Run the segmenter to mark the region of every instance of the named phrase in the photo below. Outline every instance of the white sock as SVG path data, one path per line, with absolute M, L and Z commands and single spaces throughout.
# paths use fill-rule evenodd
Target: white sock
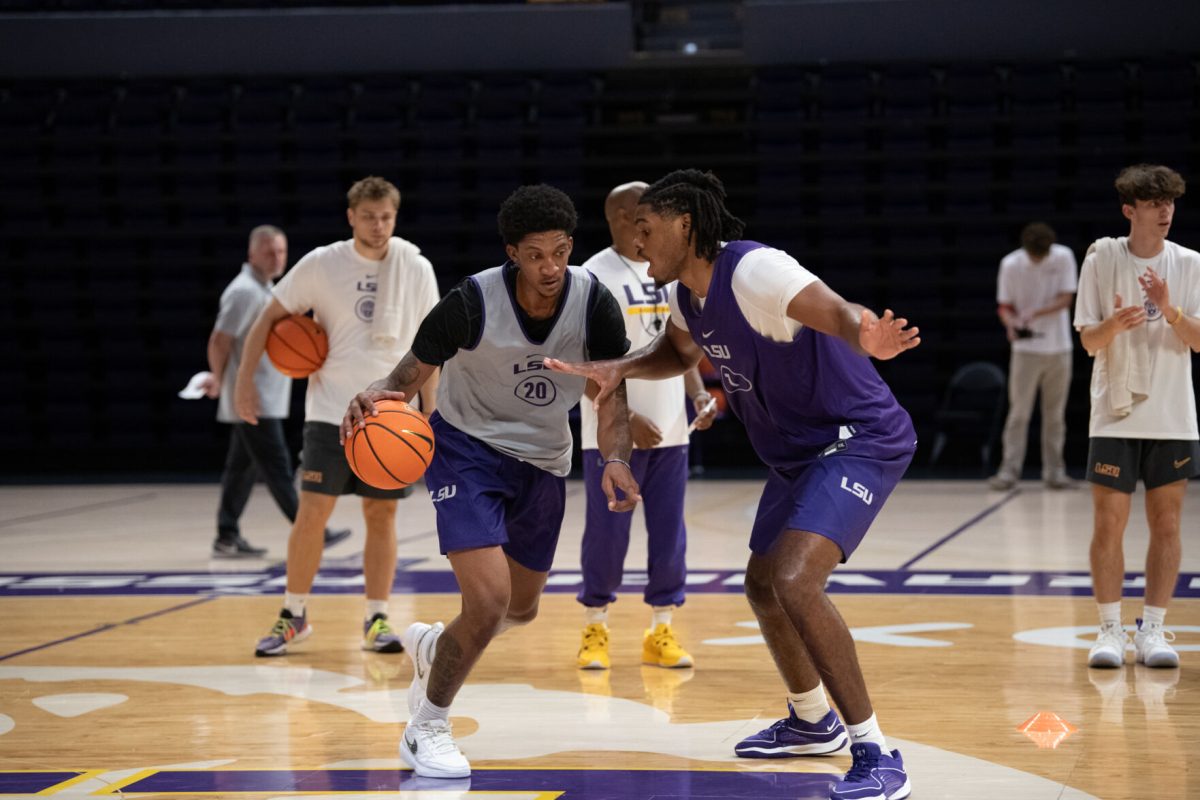
M 366 614 L 365 618 L 368 622 L 377 614 L 381 614 L 387 617 L 388 609 L 388 600 L 372 600 L 368 599 L 366 602 Z
M 285 602 L 284 606 L 295 618 L 299 618 L 305 614 L 308 594 L 304 594 L 285 592 Z
M 878 724 L 876 715 L 872 714 L 870 718 L 861 723 L 845 725 L 853 743 L 870 742 L 878 745 L 885 755 L 890 753 L 885 739 Z
M 788 693 L 788 700 L 798 718 L 809 723 L 817 723 L 828 714 L 831 709 L 822 684 L 819 683 L 814 689 L 796 694 Z
M 584 606 L 586 624 L 603 624 L 607 627 L 608 605 L 596 607 Z
M 1118 601 L 1110 603 L 1098 603 L 1097 607 L 1099 611 L 1100 623 L 1101 627 L 1114 623 L 1120 626 L 1121 620 L 1121 602 Z
M 426 698 L 421 703 L 417 711 L 412 718 L 410 722 L 412 724 L 434 721 L 447 721 L 449 717 L 449 707 L 441 707 L 434 704 Z
M 677 607 L 671 604 L 666 606 L 652 606 L 652 616 L 651 629 L 655 628 L 660 624 L 665 624 L 670 625 L 672 620 L 672 612 Z
M 1142 612 L 1143 627 L 1152 625 L 1163 626 L 1165 617 L 1166 607 L 1157 607 L 1145 605 Z

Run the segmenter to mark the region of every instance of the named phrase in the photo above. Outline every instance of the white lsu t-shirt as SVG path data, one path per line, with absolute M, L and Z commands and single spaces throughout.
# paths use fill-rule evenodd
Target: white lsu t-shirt
M 1049 305 L 1062 293 L 1075 293 L 1077 286 L 1077 265 L 1073 252 L 1064 245 L 1052 244 L 1049 253 L 1039 262 L 1035 264 L 1023 248 L 1011 252 L 1002 259 L 998 275 L 997 302 L 1001 304 L 1011 304 L 1019 316 L 1026 317 L 1038 309 Z M 1029 320 L 1029 328 L 1034 334 L 1032 338 L 1018 339 L 1012 342 L 1012 351 L 1018 352 L 1047 354 L 1070 353 L 1073 349 L 1069 311 L 1065 308 L 1056 312 Z
M 819 278 L 785 252 L 772 248 L 759 248 L 746 253 L 736 266 L 732 278 L 732 289 L 739 308 L 750 326 L 762 336 L 777 342 L 791 342 L 803 326 L 788 316 L 787 307 L 795 295 Z M 689 330 L 680 310 L 676 287 L 672 287 L 669 297 L 672 322 L 684 331 Z M 693 295 L 702 307 L 703 299 Z
M 632 352 L 652 343 L 665 328 L 669 312 L 667 297 L 673 284 L 659 289 L 648 275 L 648 262 L 626 260 L 610 247 L 594 255 L 583 264 L 616 298 L 621 308 Z M 663 434 L 658 448 L 686 445 L 688 440 L 684 378 L 680 377 L 664 380 L 627 380 L 626 385 L 629 408 L 653 421 Z M 586 397 L 580 402 L 581 420 L 581 447 L 585 449 L 598 449 L 597 433 L 598 418 L 590 400 Z
M 365 259 L 354 248 L 352 239 L 315 249 L 302 258 L 274 287 L 274 296 L 291 314 L 313 310 L 315 319 L 325 330 L 329 339 L 329 353 L 321 368 L 309 376 L 305 407 L 306 421 L 340 424 L 352 397 L 373 382 L 387 376 L 410 348 L 421 321 L 440 299 L 436 279 L 431 263 L 422 256 L 417 256 L 414 269 L 403 275 L 404 285 L 401 292 L 403 326 L 394 347 L 383 349 L 372 340 L 371 335 L 380 262 Z
M 1104 438 L 1199 440 L 1195 401 L 1192 384 L 1191 352 L 1166 321 L 1167 315 L 1174 319 L 1175 309 L 1160 309 L 1148 302 L 1143 294 L 1140 299 L 1146 306 L 1149 346 L 1154 354 L 1148 398 L 1134 404 L 1131 412 L 1123 418 L 1110 414 L 1106 394 L 1108 382 L 1107 353 L 1103 350 L 1096 354 L 1091 377 L 1091 410 L 1088 436 Z M 1152 259 L 1139 259 L 1131 255 L 1117 268 L 1133 270 L 1140 276 L 1150 266 L 1166 281 L 1172 305 L 1181 307 L 1188 316 L 1200 316 L 1200 254 L 1167 241 L 1159 255 Z M 1080 276 L 1074 323 L 1077 330 L 1103 321 L 1103 307 L 1093 254 L 1085 259 Z

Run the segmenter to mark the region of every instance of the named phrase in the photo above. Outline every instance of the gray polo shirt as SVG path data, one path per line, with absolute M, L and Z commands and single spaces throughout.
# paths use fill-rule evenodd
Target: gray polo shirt
M 234 389 L 246 335 L 260 312 L 272 299 L 271 289 L 273 282 L 260 283 L 249 263 L 244 263 L 241 271 L 222 293 L 219 310 L 214 329 L 233 337 L 234 343 L 223 375 L 217 414 L 218 422 L 236 423 L 241 421 L 236 412 L 234 402 Z M 262 418 L 284 419 L 288 417 L 290 402 L 291 379 L 276 370 L 264 353 L 255 371 L 255 383 L 260 396 Z

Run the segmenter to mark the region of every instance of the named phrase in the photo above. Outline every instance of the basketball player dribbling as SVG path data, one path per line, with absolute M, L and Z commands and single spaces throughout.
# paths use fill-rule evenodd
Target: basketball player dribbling
M 789 716 L 734 747 L 743 758 L 826 755 L 842 750 L 849 738 L 854 765 L 831 790 L 833 800 L 908 798 L 911 788 L 899 751 L 889 749 L 872 708 L 849 629 L 824 591 L 831 571 L 853 553 L 910 462 L 917 443 L 911 420 L 866 357 L 889 359 L 919 344 L 918 331 L 888 311 L 881 318 L 862 306 L 847 302 L 784 252 L 740 239 L 744 225 L 726 209 L 724 187 L 713 174 L 681 169 L 659 180 L 643 193 L 636 214 L 637 246 L 657 284 L 679 281 L 671 296 L 667 333 L 652 347 L 606 363 L 566 364 L 550 359 L 547 366 L 593 380 L 600 388 L 599 399 L 626 378 L 667 378 L 696 364 L 704 352 L 720 372 L 730 409 L 742 420 L 755 451 L 771 469 L 751 534 L 745 589 L 766 642 L 789 692 Z M 848 726 L 844 726 L 826 698 L 821 676 Z
M 452 737 L 448 708 L 489 642 L 508 628 L 533 621 L 554 555 L 565 508 L 565 476 L 570 470 L 572 439 L 566 414 L 585 392 L 585 379 L 545 370 L 544 358 L 612 358 L 626 353 L 629 344 L 618 304 L 609 291 L 582 268 L 568 266 L 577 218 L 571 199 L 551 186 L 519 187 L 502 205 L 497 219 L 509 262 L 463 280 L 424 318 L 411 349 L 387 376 L 353 398 L 341 424 L 344 441 L 383 398 L 405 399 L 417 392 L 441 365 L 437 412 L 430 418 L 437 449 L 424 479 L 435 507 L 440 550 L 447 555 L 462 593 L 462 611 L 449 625 L 414 623 L 404 633 L 403 642 L 415 669 L 408 700 L 411 717 L 398 748 L 403 759 L 422 777 L 459 778 L 470 775 L 470 765 Z M 605 462 L 600 482 L 612 511 L 630 511 L 640 498 L 629 463 L 632 446 L 624 386 L 618 384 L 598 407 L 598 442 Z

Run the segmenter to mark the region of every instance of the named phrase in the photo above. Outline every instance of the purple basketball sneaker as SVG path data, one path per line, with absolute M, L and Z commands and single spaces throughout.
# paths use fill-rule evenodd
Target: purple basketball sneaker
M 818 723 L 810 723 L 798 718 L 789 702 L 789 716 L 778 721 L 769 727 L 739 742 L 735 747 L 735 755 L 746 758 L 778 758 L 831 755 L 843 749 L 848 741 L 847 733 L 836 712 L 831 710 Z
M 835 784 L 830 795 L 830 800 L 901 800 L 911 795 L 911 786 L 904 768 L 903 760 L 898 750 L 892 750 L 890 754 L 884 754 L 878 744 L 862 742 L 850 746 L 854 764 L 843 779 Z

